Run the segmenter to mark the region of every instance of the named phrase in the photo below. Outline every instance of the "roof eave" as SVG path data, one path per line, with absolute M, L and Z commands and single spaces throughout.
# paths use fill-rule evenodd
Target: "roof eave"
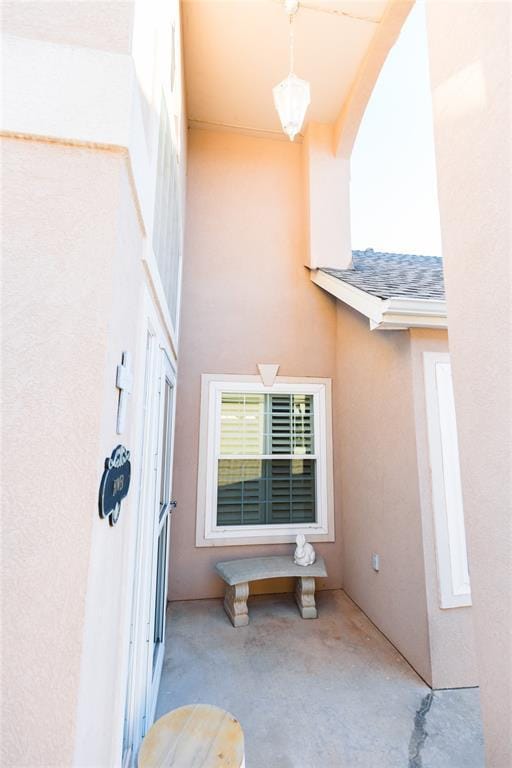
M 400 298 L 381 299 L 370 294 L 318 269 L 310 272 L 311 281 L 357 311 L 369 318 L 371 330 L 406 330 L 410 328 L 424 328 L 447 329 L 446 301 L 432 299 Z

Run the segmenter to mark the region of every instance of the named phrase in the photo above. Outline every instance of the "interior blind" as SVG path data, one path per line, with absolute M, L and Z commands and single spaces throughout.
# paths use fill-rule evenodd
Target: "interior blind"
M 316 459 L 314 453 L 314 412 L 312 395 L 286 394 L 223 393 L 221 399 L 220 450 L 218 458 L 217 525 L 297 524 L 316 522 Z

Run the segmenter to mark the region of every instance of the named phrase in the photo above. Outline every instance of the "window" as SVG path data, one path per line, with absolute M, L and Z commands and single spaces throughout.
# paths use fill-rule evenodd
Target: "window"
M 225 377 L 203 375 L 202 417 L 198 505 L 197 546 L 293 541 L 298 531 L 306 532 L 311 540 L 333 540 L 330 405 L 330 380 L 278 378 L 272 387 L 264 387 L 259 376 Z
M 293 523 L 312 523 L 316 521 L 316 511 L 313 396 L 308 394 L 220 392 L 220 439 L 217 444 L 216 460 L 217 466 L 217 525 L 239 525 Z
M 176 140 L 173 136 L 167 101 L 162 93 L 161 104 L 158 157 L 153 236 L 153 248 L 173 324 L 176 324 L 178 303 L 178 292 L 181 257 L 181 223 L 180 190 L 178 157 L 176 147 Z

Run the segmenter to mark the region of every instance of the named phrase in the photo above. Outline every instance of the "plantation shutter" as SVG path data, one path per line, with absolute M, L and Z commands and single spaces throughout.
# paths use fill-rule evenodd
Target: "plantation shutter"
M 220 444 L 217 459 L 217 525 L 225 526 L 309 523 L 316 521 L 316 458 L 314 452 L 314 417 L 313 396 L 308 394 L 261 394 L 224 392 L 221 396 L 220 411 Z

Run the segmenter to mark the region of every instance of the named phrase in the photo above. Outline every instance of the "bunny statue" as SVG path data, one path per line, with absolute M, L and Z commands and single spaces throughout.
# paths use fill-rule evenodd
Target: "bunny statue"
M 309 543 L 307 543 L 304 534 L 298 534 L 296 538 L 296 547 L 294 555 L 294 560 L 295 564 L 303 566 L 311 565 L 315 562 L 316 556 L 313 546 Z

